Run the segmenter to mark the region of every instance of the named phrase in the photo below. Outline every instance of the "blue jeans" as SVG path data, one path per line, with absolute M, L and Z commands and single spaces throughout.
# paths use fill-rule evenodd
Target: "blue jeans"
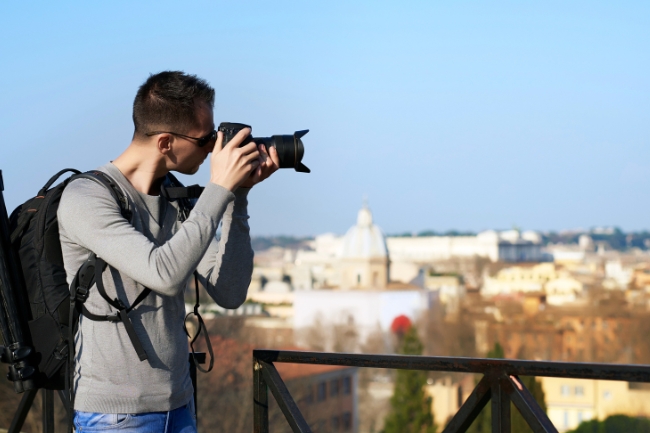
M 107 414 L 75 411 L 74 422 L 76 433 L 90 432 L 113 433 L 197 433 L 194 405 L 193 398 L 188 404 L 168 412 L 156 412 L 136 414 Z

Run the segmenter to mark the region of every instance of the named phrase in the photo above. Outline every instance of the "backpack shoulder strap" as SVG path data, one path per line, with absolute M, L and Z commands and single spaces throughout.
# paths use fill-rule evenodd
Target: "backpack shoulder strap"
M 146 288 L 140 293 L 131 306 L 127 307 L 119 298 L 111 299 L 106 292 L 103 282 L 102 275 L 107 265 L 105 261 L 92 253 L 89 258 L 81 267 L 71 285 L 71 303 L 76 313 L 71 319 L 76 326 L 79 315 L 82 314 L 91 320 L 96 321 L 122 322 L 140 360 L 143 361 L 147 359 L 147 355 L 137 335 L 127 314 L 139 304 L 151 293 L 151 289 Z M 92 180 L 106 187 L 118 203 L 123 216 L 130 221 L 133 215 L 129 207 L 128 198 L 114 180 L 106 173 L 96 170 L 73 176 L 73 179 L 84 178 Z M 84 305 L 92 285 L 96 285 L 98 292 L 106 302 L 118 311 L 115 315 L 105 316 L 97 315 L 88 311 Z
M 81 178 L 89 179 L 106 187 L 119 205 L 123 216 L 130 222 L 133 214 L 130 208 L 128 199 L 126 195 L 115 181 L 107 174 L 98 170 L 94 170 L 87 172 L 78 174 L 72 177 L 70 181 Z

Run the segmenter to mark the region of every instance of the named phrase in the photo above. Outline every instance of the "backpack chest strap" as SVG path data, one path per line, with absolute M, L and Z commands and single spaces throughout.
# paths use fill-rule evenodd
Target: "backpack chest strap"
M 75 310 L 90 320 L 95 321 L 106 321 L 114 323 L 122 322 L 140 361 L 146 361 L 148 357 L 141 342 L 136 333 L 133 324 L 128 315 L 128 313 L 138 305 L 151 293 L 151 289 L 145 288 L 137 297 L 132 304 L 128 308 L 120 298 L 111 299 L 107 293 L 103 281 L 102 275 L 107 266 L 107 262 L 93 254 L 90 258 L 83 264 L 73 282 L 73 286 L 75 286 L 74 293 L 72 298 L 75 305 Z M 112 315 L 99 315 L 89 312 L 84 304 L 87 299 L 89 290 L 95 283 L 99 293 L 117 312 Z

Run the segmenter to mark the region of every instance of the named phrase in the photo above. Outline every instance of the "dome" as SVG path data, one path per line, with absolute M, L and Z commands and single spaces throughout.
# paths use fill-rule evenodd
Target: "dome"
M 341 258 L 360 258 L 364 259 L 375 258 L 386 258 L 388 255 L 386 243 L 384 235 L 379 227 L 373 224 L 372 214 L 369 208 L 365 204 L 358 213 L 357 224 L 349 229 L 343 239 L 341 253 Z

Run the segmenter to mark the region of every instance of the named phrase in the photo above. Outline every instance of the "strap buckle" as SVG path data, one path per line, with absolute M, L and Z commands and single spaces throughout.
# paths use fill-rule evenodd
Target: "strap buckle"
M 115 298 L 114 301 L 117 304 L 119 311 L 117 312 L 113 315 L 106 316 L 107 321 L 114 323 L 121 322 L 123 321 L 121 315 L 122 311 L 126 311 L 128 309 L 125 305 L 119 298 Z
M 69 348 L 67 342 L 64 341 L 57 346 L 55 350 L 54 355 L 57 360 L 61 360 L 65 358 L 67 356 Z
M 76 290 L 76 294 L 75 298 L 82 303 L 85 303 L 87 299 L 89 294 L 89 290 L 88 288 L 83 286 L 79 286 Z

